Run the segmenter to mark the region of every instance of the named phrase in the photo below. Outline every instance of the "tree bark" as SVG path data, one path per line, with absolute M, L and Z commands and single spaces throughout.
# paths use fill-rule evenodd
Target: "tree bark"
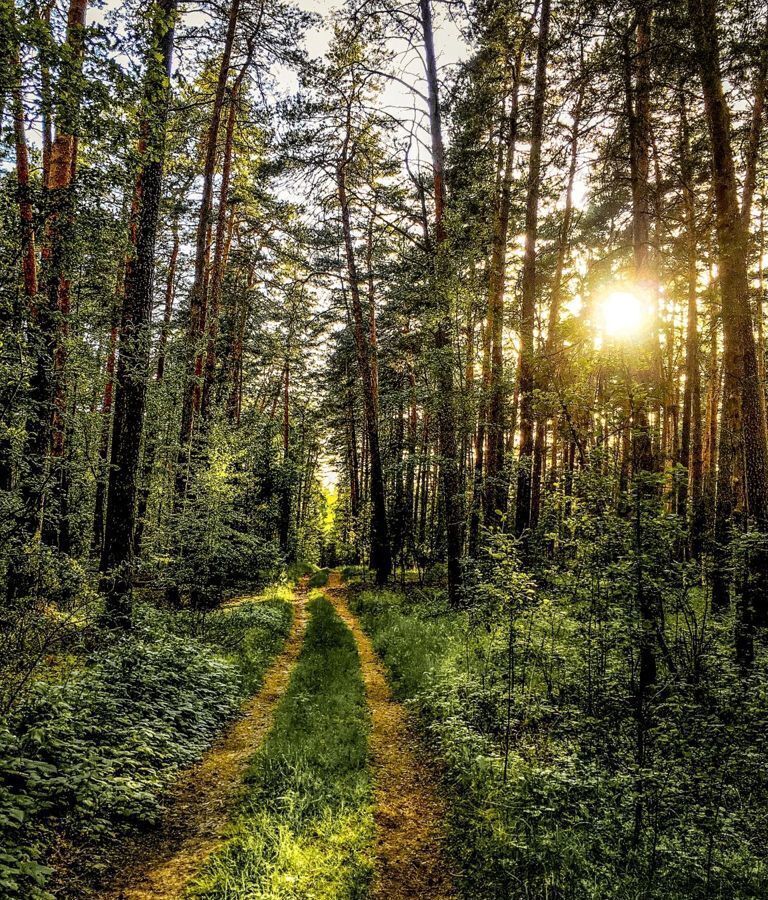
M 377 583 L 381 585 L 386 584 L 391 572 L 392 563 L 383 474 L 379 441 L 378 400 L 373 379 L 372 350 L 370 343 L 370 332 L 366 329 L 360 290 L 360 282 L 354 250 L 350 213 L 350 204 L 347 191 L 347 169 L 349 162 L 351 131 L 351 112 L 348 108 L 346 131 L 343 147 L 337 170 L 337 193 L 341 216 L 349 288 L 352 304 L 353 331 L 358 367 L 363 389 L 363 399 L 370 460 L 370 485 L 372 506 L 371 525 L 371 567 L 375 570 Z
M 652 13 L 649 0 L 642 0 L 637 5 L 635 25 L 635 46 L 633 54 L 627 41 L 624 50 L 625 95 L 632 195 L 632 223 L 634 276 L 643 300 L 658 296 L 651 262 L 650 229 L 650 193 L 649 184 L 651 133 L 650 91 L 651 79 L 651 23 Z M 636 471 L 652 472 L 655 468 L 654 443 L 649 422 L 647 402 L 645 397 L 632 396 L 629 401 L 629 407 L 632 431 L 632 461 Z M 630 377 L 638 380 L 651 395 L 660 389 L 661 367 L 658 360 L 658 320 L 655 311 L 643 349 L 641 363 L 630 367 Z
M 530 33 L 534 24 L 532 18 L 521 38 L 513 63 L 510 105 L 506 123 L 506 140 L 501 188 L 495 204 L 493 224 L 488 303 L 487 327 L 490 346 L 490 369 L 487 434 L 488 448 L 486 479 L 486 516 L 489 524 L 498 525 L 507 508 L 508 486 L 504 471 L 505 431 L 505 394 L 503 352 L 504 297 L 506 282 L 507 248 L 518 125 L 519 91 Z
M 105 380 L 101 411 L 101 423 L 94 514 L 94 522 L 92 547 L 100 558 L 103 546 L 105 502 L 108 479 L 109 448 L 112 423 L 112 412 L 114 389 L 114 376 L 119 325 L 117 303 L 115 303 L 108 344 L 105 368 Z M 120 280 L 124 277 L 121 269 L 119 276 Z
M 147 521 L 147 512 L 158 445 L 160 428 L 159 423 L 155 423 L 153 428 L 147 430 L 140 474 L 134 540 L 134 557 L 140 557 Z M 158 345 L 157 358 L 155 369 L 155 384 L 159 386 L 164 379 L 166 362 L 167 343 L 171 324 L 175 294 L 176 272 L 180 243 L 178 227 L 178 218 L 175 218 L 171 226 L 173 238 L 164 292 L 164 311 Z
M 16 162 L 17 198 L 20 220 L 20 244 L 23 288 L 29 315 L 34 319 L 37 315 L 37 298 L 38 288 L 33 209 L 29 176 L 30 172 L 22 84 L 22 73 L 18 43 L 14 42 L 12 49 L 11 69 L 13 73 L 11 88 Z M 10 25 L 15 25 L 15 15 Z
M 50 151 L 50 165 L 44 187 L 45 222 L 41 247 L 41 283 L 44 296 L 38 306 L 33 338 L 35 363 L 30 389 L 31 414 L 28 421 L 26 457 L 30 466 L 25 491 L 25 506 L 29 512 L 29 527 L 53 543 L 59 529 L 44 512 L 47 494 L 46 483 L 62 485 L 61 472 L 56 473 L 57 477 L 47 477 L 46 468 L 55 457 L 59 471 L 63 462 L 66 403 L 65 369 L 73 245 L 74 211 L 73 180 L 75 176 L 80 108 L 79 82 L 83 59 L 87 0 L 71 0 L 68 9 L 66 42 L 69 52 L 62 70 L 60 88 L 55 104 L 56 136 Z
M 750 228 L 753 200 L 756 183 L 760 146 L 764 115 L 766 82 L 768 75 L 768 18 L 767 18 L 757 70 L 755 74 L 755 82 L 749 132 L 745 157 L 745 169 L 742 196 L 741 214 L 745 230 L 749 232 Z
M 217 363 L 217 349 L 221 296 L 229 243 L 231 239 L 234 209 L 231 213 L 229 229 L 227 225 L 227 213 L 232 170 L 235 128 L 241 87 L 254 53 L 255 43 L 251 39 L 247 56 L 240 69 L 229 92 L 230 107 L 226 127 L 221 180 L 215 235 L 215 246 L 211 272 L 208 306 L 206 321 L 208 333 L 205 365 L 201 404 L 201 413 L 203 420 L 209 417 Z
M 533 407 L 534 379 L 534 334 L 536 303 L 536 249 L 541 169 L 541 151 L 547 83 L 547 65 L 549 46 L 550 0 L 542 0 L 538 40 L 536 77 L 534 89 L 525 230 L 526 238 L 523 272 L 521 310 L 519 389 L 520 442 L 518 466 L 515 531 L 519 537 L 531 527 L 531 515 L 532 458 L 534 446 L 534 411 Z
M 153 35 L 147 58 L 140 149 L 141 160 L 135 188 L 131 235 L 132 253 L 127 262 L 118 357 L 105 534 L 101 563 L 106 591 L 106 614 L 113 624 L 125 627 L 130 625 L 138 471 L 144 424 L 149 369 L 155 249 L 161 195 L 177 0 L 158 0 L 153 11 Z
M 37 300 L 38 287 L 32 198 L 29 176 L 29 159 L 23 98 L 22 71 L 14 2 L 9 2 L 2 10 L 4 31 L 3 36 L 10 62 L 7 73 L 2 80 L 2 89 L 10 94 L 14 133 L 16 164 L 17 202 L 19 213 L 19 238 L 21 261 L 22 288 L 26 311 L 15 310 L 11 317 L 20 321 L 24 315 L 30 322 L 30 332 L 34 333 L 36 322 L 38 317 Z M 0 489 L 10 490 L 13 482 L 14 467 L 11 453 L 12 443 L 9 437 L 4 436 L 0 441 Z
M 445 512 L 449 601 L 454 604 L 458 602 L 461 583 L 461 559 L 463 543 L 464 519 L 463 504 L 459 489 L 459 470 L 456 425 L 454 364 L 451 339 L 452 327 L 449 298 L 444 282 L 446 274 L 445 244 L 446 240 L 445 213 L 446 202 L 444 149 L 431 6 L 430 0 L 420 0 L 419 4 L 424 43 L 426 75 L 427 80 L 435 213 L 435 251 L 434 284 L 436 323 L 434 338 L 437 391 L 437 421 L 442 497 Z
M 178 507 L 187 491 L 192 436 L 202 397 L 201 377 L 203 373 L 204 349 L 202 342 L 206 331 L 207 295 L 207 266 L 210 243 L 211 216 L 219 130 L 241 0 L 231 0 L 224 46 L 206 141 L 206 153 L 203 172 L 202 198 L 196 233 L 194 278 L 190 296 L 190 309 L 187 336 L 187 369 L 183 393 L 178 462 L 176 472 L 174 505 Z
M 747 514 L 752 525 L 761 533 L 768 531 L 768 442 L 766 436 L 765 405 L 759 378 L 749 294 L 747 267 L 748 238 L 738 200 L 738 190 L 730 135 L 730 114 L 722 86 L 715 0 L 689 0 L 689 12 L 703 93 L 712 151 L 713 186 L 715 202 L 724 339 L 725 393 L 721 432 L 721 467 L 728 464 L 727 453 L 724 461 L 723 447 L 731 438 L 738 437 L 742 446 Z M 743 663 L 750 663 L 752 656 L 751 637 L 752 619 L 756 617 L 762 623 L 768 619 L 768 592 L 764 583 L 768 574 L 765 549 L 749 554 L 744 574 L 745 582 L 738 650 Z
M 683 415 L 679 462 L 687 471 L 687 478 L 681 482 L 678 498 L 678 513 L 689 521 L 689 551 L 694 560 L 701 555 L 705 529 L 705 511 L 703 507 L 703 451 L 701 405 L 700 345 L 698 328 L 697 263 L 697 240 L 693 170 L 690 152 L 690 132 L 684 95 L 681 90 L 680 99 L 681 127 L 681 174 L 687 238 L 687 284 L 688 292 L 685 370 L 686 377 L 683 401 Z M 689 501 L 690 511 L 686 508 Z
M 553 278 L 542 372 L 543 387 L 549 388 L 556 377 L 557 357 L 560 349 L 559 332 L 559 322 L 565 265 L 570 249 L 570 236 L 573 213 L 573 194 L 578 161 L 579 133 L 586 81 L 581 80 L 572 115 L 573 119 L 570 148 L 570 161 L 566 188 L 565 205 L 558 244 L 556 264 Z M 546 417 L 540 416 L 537 421 L 533 456 L 531 506 L 531 528 L 537 527 L 540 513 L 541 489 L 546 447 Z M 557 427 L 557 417 L 553 424 L 553 466 L 554 470 Z

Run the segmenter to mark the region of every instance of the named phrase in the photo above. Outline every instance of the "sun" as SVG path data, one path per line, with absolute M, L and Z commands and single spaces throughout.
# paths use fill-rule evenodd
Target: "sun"
M 616 338 L 628 338 L 640 332 L 644 326 L 647 315 L 646 307 L 639 296 L 631 290 L 625 289 L 616 289 L 610 291 L 605 295 L 600 304 L 600 310 L 602 329 L 606 335 Z

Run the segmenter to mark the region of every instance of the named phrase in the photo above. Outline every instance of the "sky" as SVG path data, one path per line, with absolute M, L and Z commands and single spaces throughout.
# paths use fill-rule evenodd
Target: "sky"
M 440 8 L 436 4 L 434 8 L 435 26 L 435 40 L 439 66 L 443 75 L 453 66 L 467 55 L 468 49 L 456 24 L 440 12 Z M 322 16 L 323 21 L 307 33 L 305 43 L 308 53 L 315 58 L 323 57 L 327 52 L 332 35 L 330 20 L 332 14 L 344 5 L 337 0 L 293 0 L 300 9 Z M 384 88 L 381 101 L 385 109 L 406 120 L 412 120 L 415 100 L 417 114 L 421 114 L 422 101 L 404 85 L 396 81 L 389 81 Z M 394 53 L 398 54 L 393 73 L 423 91 L 425 87 L 423 79 L 423 62 L 415 51 L 404 52 L 403 44 L 393 40 L 391 45 Z M 286 92 L 296 88 L 296 75 L 286 69 L 276 73 L 281 86 Z M 414 10 L 417 5 L 416 0 L 412 0 Z
M 466 52 L 466 46 L 454 24 L 439 16 L 439 10 L 435 10 L 436 16 L 436 48 L 440 57 L 441 64 L 447 65 L 457 62 Z M 322 56 L 327 51 L 331 33 L 327 23 L 311 30 L 307 37 L 306 46 L 312 56 Z M 339 9 L 343 5 L 335 0 L 295 0 L 296 5 L 301 9 L 325 17 Z M 415 8 L 417 0 L 412 0 Z

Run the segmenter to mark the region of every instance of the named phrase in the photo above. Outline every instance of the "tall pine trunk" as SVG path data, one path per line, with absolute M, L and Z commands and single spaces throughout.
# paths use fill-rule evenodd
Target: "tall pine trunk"
M 538 39 L 537 62 L 533 104 L 525 230 L 525 252 L 523 268 L 521 311 L 519 389 L 520 440 L 515 519 L 515 533 L 521 536 L 531 526 L 532 470 L 534 443 L 534 374 L 536 293 L 537 243 L 544 109 L 547 86 L 547 63 L 549 46 L 550 0 L 542 0 Z
M 455 385 L 450 301 L 445 282 L 447 273 L 445 212 L 446 202 L 444 149 L 431 6 L 430 0 L 420 0 L 419 5 L 424 44 L 428 97 L 435 212 L 435 255 L 432 287 L 434 292 L 436 322 L 434 332 L 434 342 L 437 389 L 437 422 L 442 500 L 445 516 L 447 548 L 448 592 L 450 603 L 458 602 L 461 579 L 461 561 L 464 525 L 464 506 L 460 491 L 458 449 L 456 433 Z
M 768 447 L 763 390 L 759 382 L 757 358 L 750 305 L 747 268 L 748 238 L 738 200 L 738 188 L 731 143 L 730 116 L 721 79 L 716 0 L 689 0 L 689 12 L 704 98 L 712 153 L 713 189 L 715 202 L 724 339 L 725 390 L 721 434 L 721 469 L 731 465 L 723 449 L 733 437 L 741 443 L 748 519 L 762 535 L 768 530 Z M 767 561 L 765 547 L 761 547 L 748 554 L 743 573 L 744 583 L 741 601 L 741 624 L 738 649 L 743 662 L 749 663 L 752 657 L 751 632 L 753 618 L 763 623 L 768 619 Z M 718 481 L 719 485 L 727 480 L 727 471 Z
M 80 112 L 80 81 L 83 58 L 87 0 L 70 0 L 67 17 L 66 56 L 54 105 L 56 132 L 50 151 L 50 159 L 44 186 L 44 205 L 45 221 L 41 246 L 41 297 L 32 331 L 33 335 L 35 364 L 30 386 L 30 415 L 28 420 L 26 457 L 29 465 L 25 494 L 25 504 L 29 514 L 29 526 L 49 542 L 55 542 L 59 529 L 55 516 L 62 499 L 55 487 L 67 483 L 62 477 L 66 412 L 66 388 L 65 375 L 74 234 L 74 185 Z M 55 501 L 53 510 L 46 510 L 47 499 L 52 494 Z
M 702 552 L 705 527 L 705 512 L 703 506 L 703 447 L 701 401 L 700 345 L 698 328 L 697 263 L 697 241 L 693 168 L 690 153 L 690 132 L 684 95 L 681 90 L 680 102 L 681 122 L 681 170 L 687 242 L 687 322 L 685 356 L 685 382 L 683 402 L 683 417 L 679 461 L 687 471 L 687 479 L 682 480 L 678 498 L 679 513 L 689 521 L 689 550 L 692 558 L 698 558 Z
M 131 620 L 131 596 L 139 464 L 144 425 L 149 367 L 156 236 L 161 195 L 177 0 L 158 0 L 153 9 L 152 40 L 147 57 L 143 105 L 139 171 L 136 180 L 131 228 L 131 255 L 127 260 L 117 370 L 104 541 L 101 564 L 106 590 L 106 614 L 115 625 L 128 626 Z
M 513 62 L 512 85 L 509 110 L 506 119 L 506 138 L 501 189 L 496 200 L 493 223 L 487 322 L 490 364 L 487 436 L 488 452 L 485 492 L 486 498 L 486 516 L 489 523 L 496 524 L 506 511 L 507 505 L 508 487 L 504 469 L 505 433 L 505 389 L 503 351 L 504 298 L 506 281 L 507 246 L 512 197 L 512 186 L 517 140 L 519 91 L 530 31 L 533 24 L 532 19 L 522 37 Z
M 183 501 L 188 484 L 192 437 L 202 398 L 202 382 L 205 349 L 203 345 L 206 328 L 210 242 L 212 222 L 211 217 L 219 131 L 241 1 L 231 0 L 224 45 L 206 140 L 202 195 L 196 233 L 194 279 L 190 294 L 190 306 L 187 333 L 187 354 L 185 380 L 182 397 L 182 412 L 179 441 L 179 453 L 176 472 L 174 505 L 178 509 Z
M 370 342 L 370 327 L 366 329 L 360 290 L 360 281 L 353 243 L 349 199 L 347 189 L 347 167 L 349 163 L 351 130 L 350 114 L 348 110 L 347 130 L 337 171 L 337 194 L 341 215 L 344 245 L 352 309 L 353 331 L 358 367 L 363 389 L 363 400 L 370 461 L 370 488 L 372 505 L 371 524 L 371 567 L 375 570 L 377 583 L 381 585 L 386 583 L 391 572 L 392 563 L 384 484 L 384 478 L 379 441 L 378 400 L 375 378 L 375 370 L 372 360 L 374 350 Z
M 147 523 L 147 512 L 152 483 L 152 479 L 160 436 L 160 423 L 155 423 L 151 429 L 146 429 L 145 445 L 142 459 L 134 538 L 134 556 L 140 556 Z M 174 305 L 176 278 L 176 271 L 180 246 L 180 240 L 177 218 L 172 225 L 172 245 L 165 285 L 163 320 L 159 338 L 155 371 L 155 381 L 156 389 L 162 384 L 165 374 L 167 346 Z
M 585 89 L 585 82 L 581 80 L 574 106 L 570 147 L 570 158 L 563 216 L 559 237 L 556 262 L 552 285 L 547 332 L 541 370 L 542 387 L 546 389 L 551 387 L 557 375 L 557 361 L 560 349 L 559 324 L 565 265 L 570 249 L 570 239 L 573 214 L 573 195 L 578 161 L 579 133 Z M 531 527 L 537 527 L 540 513 L 542 478 L 546 448 L 546 417 L 540 416 L 537 421 L 533 455 L 531 501 Z M 556 466 L 557 416 L 553 423 L 552 450 L 552 472 Z

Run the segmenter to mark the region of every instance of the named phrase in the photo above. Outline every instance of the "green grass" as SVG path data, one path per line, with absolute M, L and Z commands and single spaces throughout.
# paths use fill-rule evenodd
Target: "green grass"
M 318 571 L 318 567 L 314 564 L 303 561 L 295 561 L 288 566 L 286 570 L 286 576 L 290 582 L 297 583 L 302 577 L 311 576 Z
M 307 585 L 311 588 L 321 588 L 327 585 L 330 571 L 327 567 L 316 571 L 310 578 Z
M 341 573 L 343 580 L 348 584 L 359 584 L 373 581 L 375 577 L 375 573 L 370 569 L 365 566 L 359 565 L 347 565 L 342 568 Z
M 569 582 L 560 591 L 545 589 L 516 617 L 515 668 L 507 778 L 504 773 L 508 673 L 507 616 L 453 611 L 427 592 L 409 589 L 405 592 L 366 590 L 352 592 L 351 603 L 387 667 L 397 696 L 415 711 L 443 771 L 449 796 L 449 839 L 461 895 L 469 900 L 563 897 L 572 900 L 677 900 L 708 897 L 748 899 L 768 895 L 764 848 L 768 827 L 765 770 L 766 676 L 760 671 L 748 692 L 729 671 L 725 652 L 730 636 L 726 623 L 711 624 L 704 659 L 714 685 L 706 690 L 692 678 L 668 679 L 667 695 L 657 701 L 643 787 L 646 813 L 641 841 L 634 838 L 637 791 L 636 737 L 625 648 L 616 637 L 616 621 L 609 618 L 599 634 L 588 605 Z M 681 613 L 681 624 L 669 616 L 670 647 L 678 648 L 685 620 Z M 605 654 L 602 671 L 593 663 L 599 650 Z M 590 670 L 598 685 L 588 694 Z M 621 616 L 625 609 L 618 604 L 610 614 Z
M 437 614 L 424 607 L 405 605 L 404 595 L 395 591 L 368 590 L 350 593 L 351 602 L 363 625 L 371 637 L 377 653 L 385 659 L 398 699 L 409 700 L 415 697 L 421 687 L 439 672 L 451 672 L 465 662 L 463 639 L 467 629 L 466 617 L 461 614 Z
M 564 780 L 571 774 L 554 745 L 545 764 L 534 747 L 523 742 L 510 753 L 511 779 L 505 786 L 502 773 L 504 655 L 499 653 L 504 631 L 496 627 L 473 629 L 466 613 L 449 610 L 439 596 L 411 589 L 406 593 L 371 590 L 352 593 L 351 602 L 375 648 L 387 666 L 396 696 L 416 711 L 426 737 L 441 762 L 449 794 L 449 846 L 460 874 L 459 893 L 468 900 L 497 900 L 514 897 L 548 897 L 546 884 L 558 883 L 550 875 L 569 860 L 568 832 L 550 824 L 562 814 L 551 786 L 559 784 L 558 765 L 564 764 Z M 576 897 L 581 893 L 565 891 L 561 896 Z
M 273 727 L 252 762 L 247 779 L 247 794 L 233 826 L 231 839 L 211 859 L 190 890 L 191 897 L 258 900 L 353 900 L 366 896 L 372 870 L 371 846 L 373 831 L 371 784 L 368 756 L 369 721 L 356 646 L 351 634 L 325 598 L 315 595 L 309 605 L 311 616 L 303 648 L 288 689 L 277 710 Z

